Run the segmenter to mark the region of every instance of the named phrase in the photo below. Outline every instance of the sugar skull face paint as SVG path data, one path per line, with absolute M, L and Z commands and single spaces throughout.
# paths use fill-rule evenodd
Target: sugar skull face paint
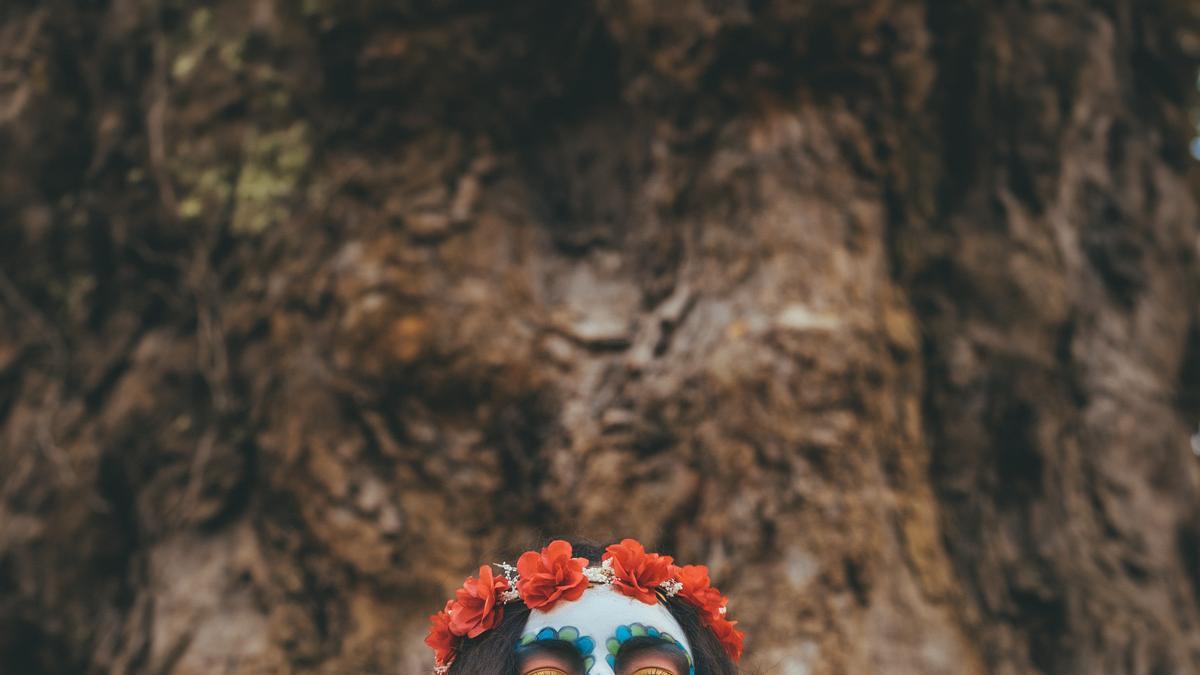
M 675 565 L 673 557 L 647 551 L 639 541 L 627 538 L 598 552 L 597 547 L 582 544 L 579 556 L 570 541 L 553 540 L 540 550 L 525 551 L 514 565 L 503 561 L 480 567 L 478 576 L 468 577 L 442 611 L 430 616 L 430 628 L 425 641 L 434 651 L 434 675 L 448 675 L 460 656 L 467 661 L 466 672 L 487 672 L 486 667 L 515 659 L 523 675 L 695 675 L 696 670 L 724 672 L 741 658 L 745 635 L 727 615 L 727 598 L 712 585 L 706 565 Z M 699 622 L 685 633 L 671 612 L 677 607 Z M 518 623 L 504 608 L 513 603 L 523 603 Z M 704 647 L 699 663 L 689 641 L 699 638 Z M 509 636 L 490 641 L 483 636 L 499 627 Z M 725 654 L 714 651 L 714 639 Z M 519 638 L 512 635 L 517 630 L 525 631 Z
M 550 611 L 532 610 L 517 650 L 526 649 L 540 642 L 551 641 L 572 646 L 579 655 L 585 675 L 615 675 L 622 647 L 635 644 L 662 644 L 662 650 L 672 654 L 672 661 L 681 665 L 672 667 L 637 667 L 634 672 L 660 672 L 672 675 L 687 675 L 691 670 L 692 650 L 680 625 L 662 604 L 647 604 L 621 594 L 607 587 L 593 587 L 577 601 L 558 603 Z

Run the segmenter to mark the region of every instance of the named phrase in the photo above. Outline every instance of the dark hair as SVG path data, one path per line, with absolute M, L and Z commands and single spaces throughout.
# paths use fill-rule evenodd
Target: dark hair
M 517 675 L 516 645 L 527 622 L 530 611 L 520 600 L 506 604 L 504 618 L 499 625 L 476 638 L 465 640 L 449 671 L 449 675 Z M 677 598 L 667 599 L 666 607 L 679 624 L 691 647 L 695 672 L 699 675 L 737 675 L 738 670 L 712 631 L 702 624 L 699 615 L 691 605 Z M 574 555 L 587 558 L 592 564 L 599 564 L 603 548 L 587 543 L 573 543 Z

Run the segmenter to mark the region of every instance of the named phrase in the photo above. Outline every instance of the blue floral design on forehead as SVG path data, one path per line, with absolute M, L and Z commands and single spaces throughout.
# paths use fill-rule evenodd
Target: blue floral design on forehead
M 571 644 L 580 654 L 583 660 L 584 675 L 589 675 L 595 663 L 593 652 L 595 648 L 595 642 L 592 637 L 581 634 L 579 630 L 572 626 L 564 626 L 557 629 L 550 627 L 545 627 L 536 632 L 525 633 L 518 642 L 517 648 L 518 652 L 537 643 L 555 641 Z
M 608 654 L 606 659 L 615 672 L 616 666 L 616 658 L 621 648 L 626 642 L 635 637 L 648 637 L 657 638 L 676 647 L 686 656 L 689 667 L 689 675 L 695 675 L 695 670 L 691 655 L 679 640 L 669 633 L 660 630 L 653 626 L 649 626 L 639 623 L 618 626 L 615 635 L 609 638 L 606 642 Z

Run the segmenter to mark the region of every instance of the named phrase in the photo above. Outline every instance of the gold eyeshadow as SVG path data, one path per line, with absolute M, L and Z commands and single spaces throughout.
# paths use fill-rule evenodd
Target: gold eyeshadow
M 631 675 L 676 675 L 673 672 L 658 666 L 649 666 L 647 667 L 640 668 Z
M 524 674 L 525 675 L 568 675 L 564 670 L 554 667 L 539 667 Z M 665 675 L 672 675 L 668 673 Z M 650 675 L 654 674 L 646 674 Z

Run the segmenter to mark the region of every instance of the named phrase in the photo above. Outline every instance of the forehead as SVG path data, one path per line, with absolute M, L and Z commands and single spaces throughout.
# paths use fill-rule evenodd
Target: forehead
M 618 634 L 618 629 L 627 628 L 634 623 L 668 633 L 683 645 L 686 651 L 691 653 L 691 649 L 680 625 L 662 604 L 649 605 L 623 595 L 605 586 L 593 586 L 577 601 L 560 602 L 548 611 L 532 610 L 526 625 L 526 633 L 534 632 L 547 627 L 558 629 L 567 626 L 577 628 L 581 634 L 592 638 L 600 645 Z

